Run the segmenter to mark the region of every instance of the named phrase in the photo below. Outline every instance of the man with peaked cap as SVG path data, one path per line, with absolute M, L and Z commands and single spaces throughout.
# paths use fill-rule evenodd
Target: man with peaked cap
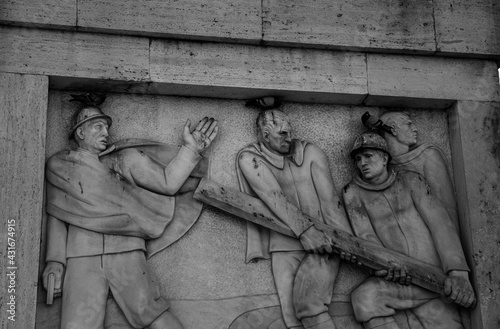
M 169 302 L 160 296 L 155 276 L 146 263 L 146 239 L 161 237 L 168 225 L 177 225 L 177 220 L 185 220 L 187 207 L 175 197 L 184 190 L 201 159 L 200 153 L 210 146 L 218 131 L 217 122 L 205 117 L 191 133 L 189 119 L 185 124 L 183 133 L 184 145 L 179 149 L 165 151 L 159 144 L 136 147 L 122 146 L 106 157 L 102 157 L 108 146 L 108 131 L 113 121 L 96 106 L 86 106 L 78 112 L 70 137 L 76 141 L 78 149 L 58 152 L 48 160 L 46 173 L 47 185 L 47 246 L 46 267 L 43 273 L 43 286 L 47 288 L 49 274 L 55 275 L 55 290 L 63 294 L 61 328 L 103 328 L 107 296 L 111 294 L 133 328 L 183 328 L 180 323 L 169 311 Z
M 455 302 L 455 304 L 443 302 L 438 294 L 414 285 L 408 285 L 412 282 L 403 269 L 393 268 L 375 272 L 376 276 L 368 279 L 352 292 L 351 299 L 356 319 L 364 324 L 365 328 L 395 329 L 399 327 L 392 316 L 398 311 L 406 311 L 411 329 L 463 328 L 458 311 L 457 304 L 468 307 L 476 300 L 468 277 L 469 271 L 458 235 L 451 220 L 442 204 L 430 191 L 425 178 L 416 172 L 406 171 L 388 171 L 387 165 L 391 158 L 387 144 L 380 135 L 373 133 L 364 133 L 356 139 L 350 154 L 354 161 L 358 170 L 351 182 L 344 187 L 343 192 L 344 203 L 354 234 L 359 237 L 427 263 L 442 268 L 447 277 L 445 281 L 445 292 L 447 299 Z
M 334 329 L 335 326 L 328 312 L 328 306 L 332 300 L 334 282 L 339 268 L 339 256 L 331 253 L 331 240 L 322 232 L 316 229 L 310 222 L 304 223 L 294 215 L 299 213 L 350 232 L 344 209 L 338 198 L 325 155 L 318 147 L 310 143 L 291 138 L 292 129 L 287 115 L 278 110 L 267 110 L 260 113 L 257 119 L 258 142 L 249 145 L 238 152 L 236 165 L 240 188 L 243 192 L 259 198 L 265 203 L 274 214 L 296 234 L 297 238 L 290 237 L 258 227 L 249 223 L 247 234 L 247 262 L 261 258 L 267 259 L 271 258 L 274 280 L 281 306 L 284 324 L 288 328 Z M 274 323 L 269 328 L 279 328 L 282 324 Z

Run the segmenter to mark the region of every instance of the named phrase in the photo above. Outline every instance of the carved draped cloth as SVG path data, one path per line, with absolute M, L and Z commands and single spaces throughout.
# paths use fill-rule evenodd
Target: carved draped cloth
M 101 157 L 99 161 L 91 157 L 81 156 L 81 153 L 72 151 L 62 151 L 51 158 L 47 165 L 46 175 L 47 183 L 47 213 L 69 224 L 100 233 L 135 236 L 147 239 L 148 257 L 166 248 L 185 234 L 196 221 L 202 209 L 202 204 L 192 198 L 200 178 L 207 174 L 208 162 L 205 157 L 198 164 L 177 194 L 173 196 L 161 195 L 136 185 L 119 172 L 120 162 L 124 159 L 120 151 L 133 147 L 156 163 L 164 167 L 177 155 L 180 147 L 142 140 L 130 139 L 116 143 L 112 152 Z

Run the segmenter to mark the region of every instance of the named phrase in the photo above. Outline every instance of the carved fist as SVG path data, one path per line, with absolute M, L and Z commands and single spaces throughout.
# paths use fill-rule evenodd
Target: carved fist
M 386 270 L 381 270 L 374 272 L 375 276 L 382 277 L 387 281 L 389 281 L 396 282 L 403 285 L 407 285 L 411 284 L 411 280 L 412 280 L 411 276 L 408 275 L 405 270 L 401 268 L 394 267 Z
M 62 281 L 64 273 L 64 265 L 58 262 L 50 261 L 49 261 L 46 266 L 42 275 L 42 279 L 44 288 L 47 290 L 48 286 L 48 278 L 49 274 L 53 273 L 55 275 L 54 294 L 55 297 L 60 295 L 62 290 Z
M 446 296 L 448 300 L 452 301 L 464 307 L 468 307 L 474 304 L 476 300 L 474 292 L 471 284 L 468 277 L 468 271 L 463 271 L 453 270 L 448 273 L 448 277 L 445 279 L 444 290 Z
M 327 253 L 329 254 L 332 253 L 332 246 L 330 240 L 325 233 L 317 229 L 313 225 L 305 231 L 300 235 L 300 240 L 303 246 L 306 251 L 311 252 L 322 254 Z
M 361 261 L 357 259 L 357 257 L 349 252 L 341 251 L 340 256 L 341 260 L 347 261 L 358 265 L 358 266 L 362 266 L 363 265 Z
M 191 123 L 188 119 L 184 127 L 183 137 L 184 141 L 184 145 L 196 153 L 200 153 L 207 149 L 215 138 L 217 134 L 218 130 L 218 125 L 217 121 L 211 118 L 204 117 L 199 123 L 192 133 L 190 130 Z

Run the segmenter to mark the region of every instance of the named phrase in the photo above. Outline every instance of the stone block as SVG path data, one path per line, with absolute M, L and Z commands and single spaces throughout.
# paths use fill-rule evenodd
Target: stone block
M 433 20 L 433 6 L 431 0 L 419 1 L 404 0 L 398 1 L 385 0 L 381 1 L 371 1 L 367 0 L 357 1 L 344 0 L 338 1 L 321 0 L 313 1 L 287 0 L 264 0 L 263 5 L 263 41 L 270 44 L 302 45 L 309 47 L 328 47 L 354 50 L 367 49 L 382 51 L 389 50 L 407 52 L 435 52 L 435 42 Z
M 500 195 L 498 191 L 500 184 L 500 103 L 460 101 L 450 110 L 449 117 L 450 139 L 455 177 L 459 215 L 461 221 L 462 239 L 465 250 L 472 250 L 472 254 L 467 254 L 469 263 L 473 265 L 473 279 L 479 301 L 472 313 L 472 322 L 473 328 L 498 328 L 500 309 L 500 256 L 498 252 L 500 243 L 500 227 L 498 221 L 500 217 Z
M 224 89 L 227 94 L 239 89 L 255 90 L 264 94 L 286 95 L 288 100 L 305 102 L 325 98 L 337 98 L 340 103 L 360 104 L 366 94 L 366 66 L 364 54 L 323 50 L 308 50 L 296 48 L 265 47 L 246 45 L 224 44 L 153 40 L 151 47 L 151 78 L 154 83 L 165 83 L 174 86 L 196 86 L 206 94 Z
M 437 49 L 438 52 L 453 54 L 459 54 L 465 56 L 492 56 L 500 59 L 500 3 L 495 0 L 434 0 L 435 10 Z
M 106 0 L 80 0 L 78 6 L 78 27 L 93 30 L 107 30 L 115 33 L 142 34 L 189 39 L 242 41 L 256 43 L 260 41 L 262 33 L 261 22 L 261 0 L 204 0 L 200 1 L 196 0 L 179 1 L 173 0 L 155 0 L 147 1 L 125 0 L 120 1 Z
M 78 77 L 83 78 L 124 80 L 131 81 L 143 81 L 149 79 L 149 40 L 145 38 L 97 34 L 8 27 L 0 27 L 0 37 L 3 45 L 0 49 L 0 71 L 53 76 Z
M 38 278 L 38 263 L 40 244 L 40 229 L 42 216 L 44 183 L 43 178 L 45 155 L 45 144 L 48 89 L 48 77 L 40 76 L 1 73 L 0 78 L 0 103 L 2 107 L 0 114 L 0 190 L 0 233 L 0 265 L 2 269 L 0 280 L 0 306 L 2 310 L 0 317 L 1 328 L 34 328 L 36 308 L 36 290 Z
M 498 73 L 496 63 L 492 61 L 482 60 L 396 55 L 367 54 L 368 90 L 369 94 L 365 104 L 372 105 L 373 100 L 385 96 L 389 98 L 420 98 L 440 100 L 474 100 L 481 101 L 500 100 L 500 89 L 498 83 Z
M 76 0 L 40 0 L 36 1 L 30 0 L 5 0 L 0 2 L 0 24 L 9 24 L 29 26 L 47 26 L 61 28 L 76 28 L 77 9 Z

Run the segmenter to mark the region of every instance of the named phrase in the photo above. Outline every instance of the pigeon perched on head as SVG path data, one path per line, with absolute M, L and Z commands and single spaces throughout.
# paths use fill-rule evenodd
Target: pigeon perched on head
M 366 128 L 371 131 L 380 131 L 391 132 L 391 127 L 387 125 L 385 125 L 378 117 L 372 116 L 368 111 L 363 114 L 363 115 L 361 119 L 364 126 Z
M 278 97 L 272 96 L 265 96 L 267 97 L 263 97 L 250 100 L 245 103 L 245 106 L 250 107 L 256 107 L 263 110 L 273 109 L 279 107 L 282 103 L 282 99 Z
M 86 106 L 98 106 L 104 102 L 106 98 L 106 94 L 100 93 L 85 93 L 87 94 L 75 95 L 69 95 L 73 98 L 69 101 L 72 102 L 77 101 L 82 103 Z

